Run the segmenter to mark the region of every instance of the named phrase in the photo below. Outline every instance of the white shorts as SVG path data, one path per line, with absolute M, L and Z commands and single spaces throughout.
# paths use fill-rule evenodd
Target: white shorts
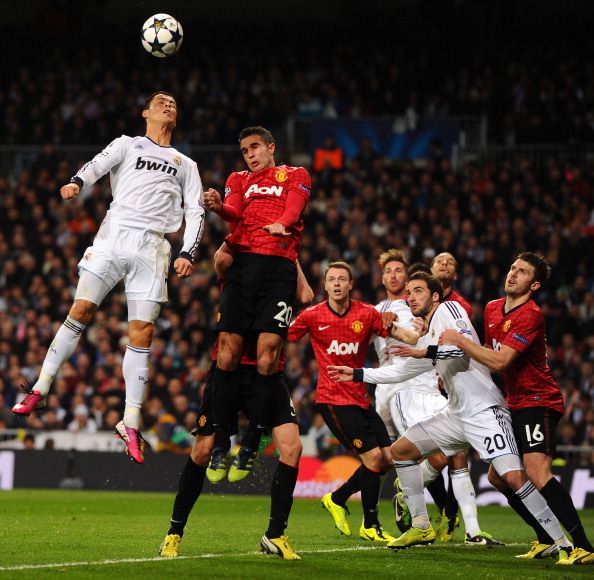
M 407 389 L 396 392 L 390 401 L 390 412 L 394 423 L 399 433 L 403 434 L 410 427 L 415 424 L 425 420 L 434 415 L 441 412 L 448 404 L 447 399 L 436 390 L 432 393 L 410 389 Z
M 102 224 L 91 247 L 87 248 L 78 266 L 100 278 L 110 290 L 123 278 L 127 300 L 148 301 L 163 303 L 168 300 L 167 285 L 167 278 L 169 270 L 171 246 L 162 234 L 122 226 L 113 222 L 106 218 Z M 77 299 L 90 299 L 84 293 L 77 290 Z
M 398 437 L 399 432 L 392 418 L 390 406 L 390 402 L 399 385 L 387 384 L 377 384 L 375 391 L 375 408 L 386 427 L 391 440 L 395 441 Z
M 460 417 L 454 414 L 449 407 L 428 419 L 420 422 L 418 426 L 427 433 L 432 443 L 416 441 L 404 434 L 418 447 L 422 454 L 426 456 L 440 450 L 447 456 L 451 456 L 471 446 L 476 450 L 483 461 L 490 462 L 496 457 L 508 454 L 519 455 L 513 432 L 510 414 L 508 408 L 495 406 L 466 417 Z

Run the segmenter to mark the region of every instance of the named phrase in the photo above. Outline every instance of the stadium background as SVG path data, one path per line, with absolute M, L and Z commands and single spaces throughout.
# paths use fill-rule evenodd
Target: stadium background
M 22 420 L 9 413 L 23 381 L 34 381 L 51 337 L 68 311 L 77 279 L 76 264 L 101 221 L 111 196 L 104 180 L 82 204 L 61 203 L 57 191 L 78 166 L 118 135 L 143 133 L 140 109 L 145 95 L 160 88 L 174 92 L 181 108 L 174 144 L 197 160 L 204 184 L 222 189 L 226 173 L 242 165 L 235 145 L 239 128 L 256 123 L 271 127 L 279 142 L 277 160 L 309 166 L 315 182 L 301 258 L 318 300 L 323 297 L 321 274 L 327 261 L 344 258 L 356 268 L 356 296 L 374 302 L 383 297 L 376 257 L 384 248 L 402 247 L 412 261 L 426 261 L 442 250 L 451 251 L 459 261 L 457 288 L 473 305 L 473 321 L 479 331 L 485 302 L 502 294 L 502 279 L 515 253 L 527 249 L 543 252 L 554 266 L 552 282 L 538 296 L 547 317 L 550 362 L 566 396 L 567 410 L 559 432 L 562 443 L 575 449 L 561 454 L 571 465 L 591 466 L 594 441 L 594 215 L 593 206 L 594 101 L 593 16 L 588 2 L 386 1 L 234 1 L 168 2 L 167 11 L 181 20 L 186 35 L 179 55 L 159 61 L 143 51 L 138 38 L 142 21 L 165 8 L 160 2 L 104 1 L 36 1 L 0 1 L 4 28 L 0 43 L 4 72 L 0 88 L 0 211 L 0 438 L 5 448 L 27 447 L 26 432 L 35 436 L 34 447 L 70 447 L 74 440 L 107 441 L 124 396 L 120 364 L 125 345 L 126 315 L 123 293 L 116 291 L 109 297 L 54 386 L 48 412 Z M 163 309 L 151 355 L 150 391 L 143 415 L 156 447 L 184 453 L 192 442 L 187 432 L 193 423 L 213 339 L 213 320 L 219 293 L 212 267 L 212 255 L 226 232 L 223 223 L 211 215 L 194 276 L 188 281 L 170 280 L 170 303 Z M 288 346 L 286 374 L 311 451 L 324 459 L 340 451 L 311 409 L 317 371 L 310 348 L 306 342 Z M 334 170 L 313 168 L 327 135 L 332 135 L 345 156 L 343 166 Z

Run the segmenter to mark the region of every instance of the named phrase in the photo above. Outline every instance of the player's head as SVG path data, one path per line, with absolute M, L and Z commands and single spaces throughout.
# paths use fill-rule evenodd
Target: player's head
M 447 252 L 442 252 L 433 258 L 431 265 L 432 274 L 438 279 L 445 288 L 449 288 L 453 283 L 457 276 L 456 269 L 457 271 L 457 261 L 451 253 Z
M 407 260 L 401 252 L 395 249 L 390 249 L 379 255 L 378 263 L 382 271 L 382 282 L 388 294 L 388 299 L 394 299 L 400 296 L 404 291 L 407 279 L 407 270 L 409 265 Z
M 443 288 L 440 282 L 433 276 L 425 272 L 419 271 L 409 276 L 409 279 L 407 284 L 408 302 L 411 308 L 412 314 L 415 316 L 425 317 L 433 312 L 439 305 L 443 297 Z
M 171 93 L 164 91 L 158 91 L 151 94 L 146 98 L 142 113 L 143 118 L 148 122 L 153 122 L 162 123 L 171 125 L 172 128 L 176 126 L 178 113 L 176 100 Z
M 539 254 L 531 252 L 523 252 L 518 255 L 516 259 L 512 264 L 505 280 L 505 291 L 508 296 L 521 296 L 535 292 L 548 280 L 551 270 L 551 266 L 543 256 Z
M 330 262 L 327 267 L 324 274 L 324 281 L 325 289 L 328 294 L 329 299 L 339 302 L 346 300 L 349 296 L 353 286 L 353 271 L 351 267 L 348 263 L 340 261 Z
M 239 134 L 239 142 L 241 151 L 245 162 L 251 172 L 257 172 L 275 166 L 274 155 L 276 146 L 274 138 L 270 131 L 261 126 L 245 127 Z

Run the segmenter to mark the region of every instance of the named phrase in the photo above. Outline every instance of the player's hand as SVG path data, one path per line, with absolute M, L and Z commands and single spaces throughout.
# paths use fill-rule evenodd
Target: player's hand
M 427 349 L 419 349 L 406 346 L 402 345 L 392 345 L 388 350 L 390 355 L 400 356 L 400 357 L 425 358 L 427 354 Z
M 288 232 L 283 224 L 275 222 L 271 224 L 267 225 L 262 228 L 270 234 L 276 236 L 286 237 L 291 235 L 291 232 Z
M 80 191 L 80 186 L 75 183 L 70 183 L 61 187 L 60 192 L 61 197 L 65 200 L 68 200 L 76 198 Z
M 461 343 L 461 340 L 464 340 L 463 336 L 453 329 L 447 329 L 440 335 L 439 340 L 439 345 L 443 345 L 447 344 L 460 347 Z
M 222 200 L 221 196 L 218 191 L 212 188 L 210 188 L 204 192 L 204 202 L 206 206 L 209 210 L 215 211 L 219 211 L 222 207 Z
M 175 261 L 173 266 L 176 273 L 178 277 L 183 278 L 187 278 L 192 274 L 193 270 L 193 263 L 186 259 L 182 257 L 178 257 Z
M 353 368 L 346 366 L 337 366 L 329 365 L 327 368 L 329 375 L 330 379 L 339 382 L 345 382 L 353 380 Z
M 414 327 L 418 332 L 421 336 L 424 333 L 425 329 L 425 323 L 423 318 L 421 317 L 413 317 L 412 322 L 414 326 Z
M 390 329 L 394 323 L 398 322 L 398 317 L 395 313 L 387 311 L 382 313 L 382 325 L 384 329 Z

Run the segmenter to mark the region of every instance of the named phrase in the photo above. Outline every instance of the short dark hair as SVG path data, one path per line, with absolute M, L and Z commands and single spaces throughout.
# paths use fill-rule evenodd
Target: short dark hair
M 535 272 L 534 280 L 538 282 L 542 285 L 549 279 L 551 272 L 551 266 L 547 260 L 540 254 L 532 252 L 522 252 L 516 256 L 516 259 L 522 260 L 532 265 Z
M 442 302 L 443 298 L 443 287 L 439 280 L 432 275 L 424 271 L 417 271 L 409 276 L 408 280 L 409 284 L 412 280 L 420 280 L 425 281 L 426 284 L 431 293 L 437 293 L 439 297 L 439 302 Z
M 413 275 L 418 272 L 424 272 L 432 276 L 432 271 L 430 267 L 426 264 L 422 262 L 415 262 L 409 266 L 407 274 L 409 278 Z
M 324 280 L 326 279 L 328 271 L 332 268 L 336 268 L 346 270 L 349 275 L 349 280 L 353 280 L 353 270 L 351 266 L 347 262 L 341 261 L 336 261 L 334 262 L 330 262 L 326 268 L 324 274 Z
M 170 93 L 166 91 L 156 91 L 146 97 L 144 105 L 143 110 L 149 109 L 151 103 L 154 98 L 158 95 L 163 95 L 168 96 L 172 98 L 176 101 L 176 105 L 177 107 L 177 102 L 173 94 Z
M 274 144 L 275 140 L 272 134 L 269 130 L 262 126 L 250 126 L 242 129 L 239 135 L 238 141 L 240 142 L 244 139 L 248 137 L 253 135 L 257 135 L 261 137 L 267 144 Z

